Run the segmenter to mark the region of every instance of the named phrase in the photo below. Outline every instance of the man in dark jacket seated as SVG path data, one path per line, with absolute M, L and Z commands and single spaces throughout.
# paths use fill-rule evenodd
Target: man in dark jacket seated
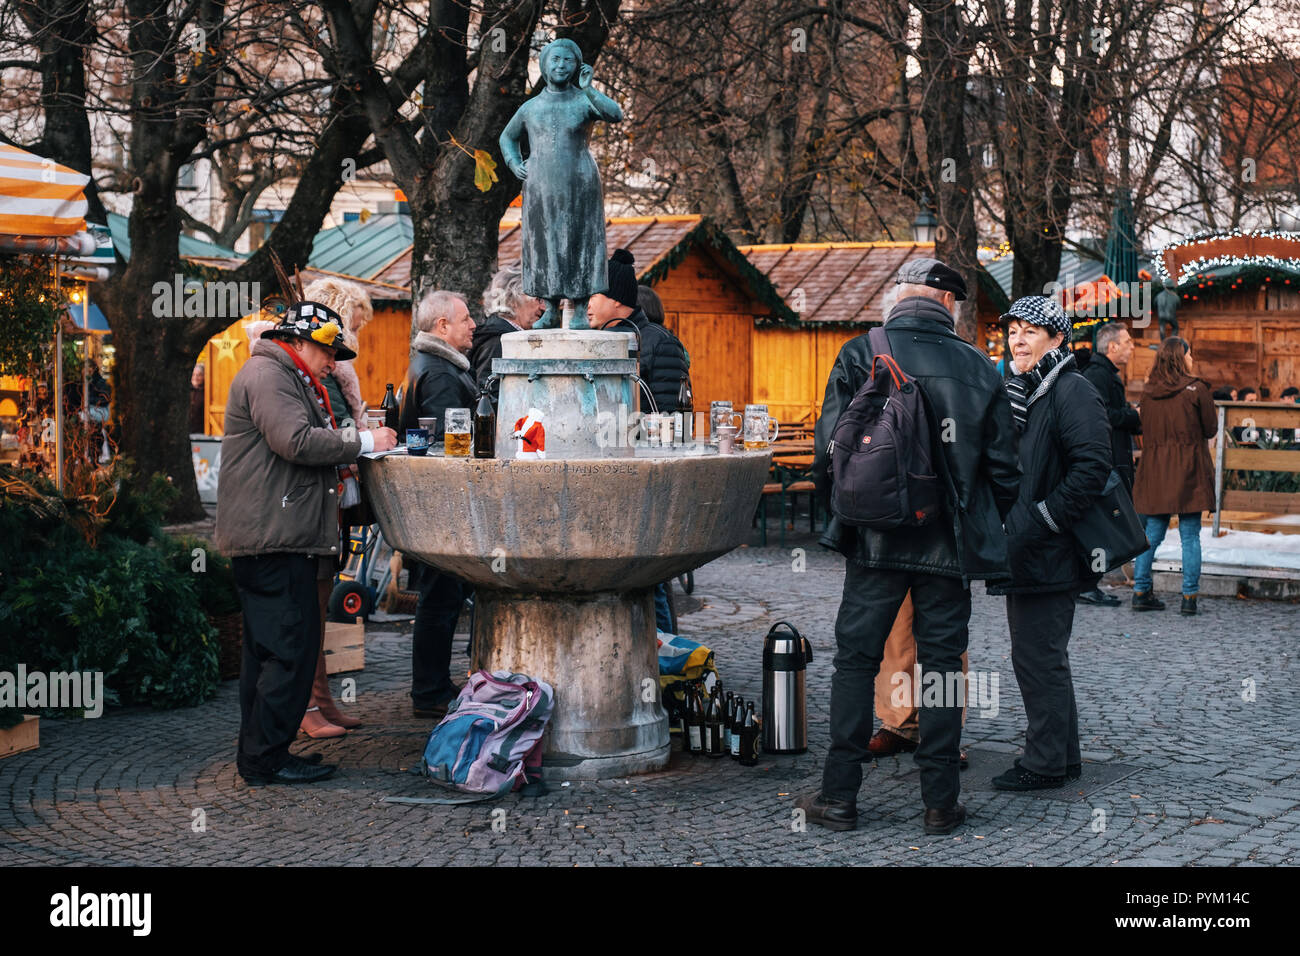
M 885 327 L 891 351 L 900 368 L 919 383 L 932 415 L 940 474 L 950 481 L 959 505 L 947 505 L 938 521 L 886 531 L 846 526 L 833 516 L 823 540 L 848 558 L 842 599 L 836 623 L 836 653 L 830 705 L 830 742 L 820 791 L 797 800 L 808 820 L 841 831 L 855 828 L 857 817 L 856 802 L 873 728 L 874 683 L 891 627 L 910 588 L 915 612 L 914 632 L 921 669 L 949 687 L 948 675 L 961 675 L 971 609 L 970 580 L 1005 574 L 1006 542 L 1001 522 L 1016 500 L 1020 476 L 1011 408 L 998 371 L 985 355 L 955 333 L 952 311 L 967 292 L 961 274 L 935 259 L 912 259 L 896 275 L 898 298 Z M 948 833 L 965 822 L 965 809 L 959 802 L 959 749 L 962 699 L 943 699 L 938 706 L 921 706 L 918 717 L 920 742 L 916 751 L 927 833 Z M 814 477 L 823 496 L 829 492 L 830 439 L 840 414 L 868 380 L 874 359 L 866 333 L 844 344 L 832 369 L 815 435 Z
M 1132 448 L 1134 435 L 1141 434 L 1140 413 L 1127 402 L 1124 385 L 1118 367 L 1126 365 L 1133 353 L 1134 343 L 1129 331 L 1121 323 L 1111 323 L 1102 326 L 1097 332 L 1094 343 L 1095 349 L 1086 363 L 1080 363 L 1080 371 L 1102 398 L 1110 428 L 1112 466 L 1131 494 L 1134 474 Z M 1119 606 L 1120 599 L 1102 592 L 1098 586 L 1078 594 L 1078 601 L 1099 606 Z
M 467 356 L 475 327 L 464 298 L 453 293 L 439 291 L 427 295 L 418 305 L 413 323 L 414 336 L 401 404 L 399 434 L 404 436 L 407 428 L 417 428 L 420 416 L 437 418 L 430 442 L 443 440 L 447 408 L 474 408 L 477 392 Z M 412 638 L 412 703 L 416 717 L 440 717 L 459 692 L 450 675 L 451 648 L 460 611 L 470 589 L 460 579 L 407 557 L 403 558 L 410 573 L 409 586 L 419 593 Z

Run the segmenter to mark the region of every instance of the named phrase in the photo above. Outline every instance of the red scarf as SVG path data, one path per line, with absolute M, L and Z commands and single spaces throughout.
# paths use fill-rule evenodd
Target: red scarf
M 303 362 L 296 351 L 289 344 L 276 338 L 275 343 L 281 347 L 289 356 L 299 371 L 306 377 L 316 394 L 318 402 L 325 412 L 333 429 L 338 427 L 335 419 L 327 392 L 316 377 L 312 373 Z

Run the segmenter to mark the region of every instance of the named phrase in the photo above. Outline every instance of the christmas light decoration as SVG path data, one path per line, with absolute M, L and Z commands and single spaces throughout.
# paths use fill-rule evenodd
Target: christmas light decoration
M 1179 275 L 1174 281 L 1180 287 L 1197 273 L 1220 267 L 1252 267 L 1290 271 L 1300 277 L 1300 233 L 1277 230 L 1250 230 L 1233 229 L 1220 231 L 1205 230 L 1165 244 L 1154 257 L 1157 272 L 1162 281 L 1171 279 L 1164 260 L 1165 253 L 1172 249 L 1216 241 L 1239 239 L 1269 239 L 1295 242 L 1298 255 L 1294 257 L 1280 257 L 1269 255 L 1220 255 L 1189 260 L 1180 266 Z

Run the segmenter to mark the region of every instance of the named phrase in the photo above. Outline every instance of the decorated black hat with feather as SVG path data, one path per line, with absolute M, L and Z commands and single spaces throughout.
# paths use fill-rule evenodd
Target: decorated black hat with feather
M 261 337 L 286 340 L 300 338 L 334 350 L 336 360 L 348 360 L 356 358 L 356 353 L 345 344 L 342 320 L 336 312 L 324 304 L 307 300 L 300 275 L 296 267 L 293 281 L 289 279 L 278 256 L 272 250 L 270 257 L 287 304 L 287 308 L 278 325 L 264 332 Z

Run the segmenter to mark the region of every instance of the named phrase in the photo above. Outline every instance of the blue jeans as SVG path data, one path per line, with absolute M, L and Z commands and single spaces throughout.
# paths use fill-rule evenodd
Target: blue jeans
M 1178 514 L 1182 556 L 1182 593 L 1186 596 L 1195 596 L 1198 592 L 1201 563 L 1200 533 L 1202 516 L 1200 512 Z M 1163 540 L 1168 529 L 1171 515 L 1142 515 L 1150 548 L 1136 559 L 1134 592 L 1150 592 L 1153 587 L 1152 567 L 1156 550 Z
M 665 582 L 656 586 L 654 590 L 655 613 L 657 629 L 662 632 L 671 633 L 672 623 L 668 600 L 668 589 L 672 582 Z

